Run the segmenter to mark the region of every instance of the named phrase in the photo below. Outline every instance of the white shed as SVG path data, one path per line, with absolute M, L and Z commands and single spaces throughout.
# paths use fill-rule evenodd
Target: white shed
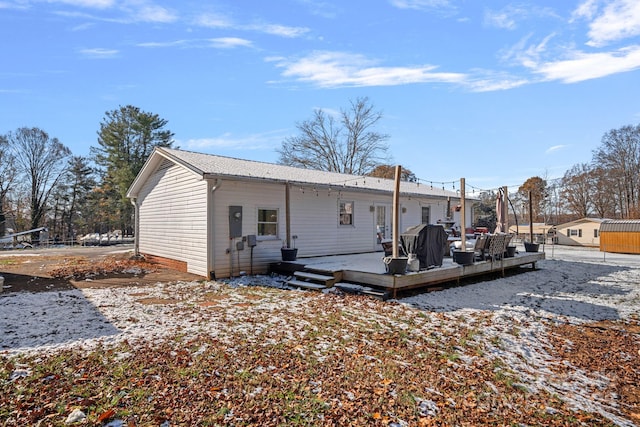
M 288 243 L 298 249 L 297 257 L 305 257 L 380 251 L 380 238 L 390 238 L 394 180 L 311 170 L 165 148 L 156 148 L 130 187 L 128 195 L 135 207 L 136 219 L 135 243 L 137 252 L 181 270 L 210 278 L 231 277 L 241 272 L 266 273 L 270 264 L 281 260 L 281 248 Z M 401 182 L 400 193 L 399 231 L 423 223 L 435 223 L 448 217 L 447 209 L 460 203 L 459 193 L 422 183 Z M 467 226 L 472 223 L 470 202 L 466 210 Z M 460 213 L 450 209 L 454 219 L 459 225 Z

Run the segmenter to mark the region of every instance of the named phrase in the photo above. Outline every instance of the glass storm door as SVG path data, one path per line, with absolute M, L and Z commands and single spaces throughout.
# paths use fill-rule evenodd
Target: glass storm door
M 382 240 L 391 238 L 391 222 L 390 218 L 391 206 L 385 204 L 375 205 L 375 216 L 376 236 L 378 244 Z

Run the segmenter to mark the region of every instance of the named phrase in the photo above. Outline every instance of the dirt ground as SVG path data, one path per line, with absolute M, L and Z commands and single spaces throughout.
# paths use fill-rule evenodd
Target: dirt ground
M 102 247 L 72 247 L 0 251 L 0 276 L 4 276 L 3 292 L 13 292 L 28 291 L 33 292 L 59 290 L 75 288 L 93 288 L 111 286 L 127 286 L 165 282 L 204 280 L 203 277 L 174 270 L 158 264 L 152 264 L 143 260 L 133 259 L 134 252 L 131 245 Z

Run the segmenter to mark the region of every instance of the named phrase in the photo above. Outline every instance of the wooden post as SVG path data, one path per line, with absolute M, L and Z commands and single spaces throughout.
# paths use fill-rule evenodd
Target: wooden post
M 533 215 L 532 196 L 532 192 L 528 190 L 529 210 L 529 224 L 530 242 L 533 243 Z
M 461 225 L 461 250 L 466 252 L 466 223 L 465 200 L 465 178 L 460 178 L 460 187 L 461 197 L 460 201 L 461 211 L 460 219 Z
M 290 183 L 286 181 L 285 186 L 285 223 L 286 243 L 286 247 L 289 248 L 291 247 L 291 241 L 290 218 Z
M 393 204 L 392 227 L 392 258 L 397 259 L 399 256 L 398 240 L 399 238 L 399 193 L 400 189 L 401 167 L 400 165 L 397 165 L 395 169 L 395 185 L 393 197 Z

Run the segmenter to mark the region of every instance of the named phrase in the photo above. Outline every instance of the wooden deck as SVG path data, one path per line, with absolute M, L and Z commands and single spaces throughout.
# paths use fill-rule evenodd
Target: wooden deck
M 391 293 L 394 297 L 398 291 L 420 288 L 427 288 L 447 282 L 458 282 L 464 278 L 492 273 L 503 273 L 507 270 L 528 266 L 532 269 L 536 269 L 536 262 L 545 259 L 545 252 L 519 252 L 513 257 L 505 257 L 500 260 L 476 262 L 472 265 L 462 266 L 455 263 L 448 257 L 444 259 L 443 266 L 417 272 L 410 272 L 394 275 L 386 273 L 381 254 L 378 253 L 299 259 L 290 266 L 296 269 L 303 269 L 330 274 L 339 274 L 342 282 L 346 282 L 383 289 Z

